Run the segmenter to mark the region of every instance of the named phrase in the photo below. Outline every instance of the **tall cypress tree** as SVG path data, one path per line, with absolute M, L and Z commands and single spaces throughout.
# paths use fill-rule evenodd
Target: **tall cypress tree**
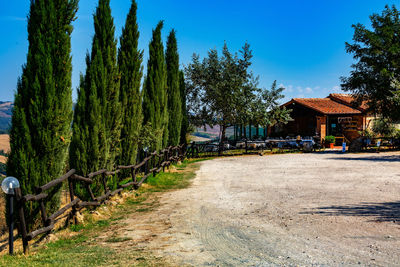
M 166 66 L 164 56 L 164 50 L 161 35 L 161 31 L 164 23 L 161 20 L 153 31 L 152 39 L 149 45 L 149 57 L 147 67 L 147 74 L 143 94 L 143 108 L 144 124 L 151 123 L 154 131 L 157 136 L 157 141 L 154 147 L 150 148 L 159 150 L 167 145 L 168 139 L 168 114 L 166 84 Z
M 120 100 L 123 110 L 121 136 L 121 147 L 118 159 L 119 164 L 124 165 L 135 164 L 138 146 L 138 139 L 142 121 L 141 104 L 141 95 L 140 90 L 141 80 L 143 73 L 142 63 L 143 55 L 143 51 L 138 51 L 138 44 L 139 34 L 137 22 L 137 5 L 135 1 L 133 1 L 127 17 L 125 26 L 122 31 L 122 35 L 120 39 L 120 46 L 118 56 L 118 64 L 121 75 L 120 86 Z
M 94 23 L 95 33 L 93 38 L 91 56 L 87 55 L 86 63 L 87 67 L 85 76 L 81 76 L 81 83 L 78 92 L 78 98 L 74 116 L 73 131 L 73 137 L 70 152 L 70 163 L 71 167 L 75 168 L 79 174 L 86 175 L 91 172 L 104 168 L 111 170 L 114 168 L 116 155 L 118 151 L 121 125 L 121 105 L 119 101 L 119 83 L 120 75 L 118 70 L 116 48 L 117 42 L 114 35 L 115 29 L 111 13 L 110 0 L 99 0 L 98 6 L 94 15 Z M 100 190 L 100 183 L 94 183 L 92 189 L 96 191 Z
M 180 144 L 186 144 L 187 140 L 186 141 L 186 137 L 188 130 L 189 126 L 187 113 L 186 100 L 186 89 L 185 85 L 184 72 L 180 70 L 179 75 L 179 85 L 181 101 L 181 105 L 182 119 L 180 137 Z
M 72 70 L 71 57 L 71 35 L 73 28 L 71 24 L 75 17 L 78 5 L 78 0 L 31 0 L 28 22 L 28 37 L 29 45 L 26 64 L 22 67 L 22 75 L 18 82 L 15 98 L 10 137 L 11 150 L 7 164 L 7 174 L 17 177 L 20 181 L 23 194 L 35 194 L 35 188 L 45 184 L 61 175 L 65 170 L 66 162 L 71 135 L 70 125 L 72 120 L 71 75 Z M 29 228 L 35 223 L 38 214 L 36 202 L 29 202 L 26 207 L 27 211 L 26 218 Z M 57 188 L 48 194 L 47 208 L 50 215 L 59 205 L 59 194 Z
M 166 57 L 167 79 L 168 105 L 168 112 L 169 116 L 168 127 L 168 145 L 174 146 L 178 145 L 180 141 L 182 118 L 182 108 L 180 92 L 179 75 L 179 57 L 176 36 L 174 29 L 169 34 L 167 41 Z

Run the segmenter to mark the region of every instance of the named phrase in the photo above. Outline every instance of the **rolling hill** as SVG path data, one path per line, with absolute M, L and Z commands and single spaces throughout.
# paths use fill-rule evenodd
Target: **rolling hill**
M 9 130 L 11 124 L 12 110 L 14 105 L 12 101 L 4 102 L 0 101 L 0 132 L 3 132 Z

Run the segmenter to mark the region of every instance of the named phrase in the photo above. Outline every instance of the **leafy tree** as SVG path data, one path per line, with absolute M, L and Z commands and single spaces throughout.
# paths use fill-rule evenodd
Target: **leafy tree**
M 225 136 L 225 131 L 227 127 L 235 123 L 236 119 L 237 100 L 241 90 L 246 81 L 247 68 L 240 62 L 250 60 L 245 58 L 240 61 L 237 55 L 231 55 L 225 43 L 221 58 L 216 49 L 209 50 L 208 57 L 201 62 L 198 55 L 193 55 L 192 62 L 186 68 L 186 77 L 188 82 L 187 87 L 189 95 L 189 113 L 194 114 L 190 117 L 193 124 L 199 126 L 207 124 L 211 126 L 218 124 L 222 127 L 222 140 Z
M 11 151 L 7 163 L 7 174 L 17 177 L 20 182 L 23 194 L 35 194 L 35 188 L 45 184 L 61 175 L 65 170 L 71 134 L 70 124 L 72 119 L 71 76 L 72 69 L 71 58 L 71 35 L 73 28 L 71 24 L 75 17 L 78 6 L 78 0 L 36 0 L 31 2 L 28 23 L 28 38 L 29 44 L 26 64 L 22 67 L 22 75 L 18 82 L 15 97 L 10 138 Z M 36 202 L 29 202 L 26 206 L 27 223 L 29 228 L 33 226 L 38 216 Z M 50 193 L 47 203 L 49 215 L 58 208 L 60 201 L 58 187 Z
M 259 89 L 255 90 L 255 94 L 252 101 L 250 102 L 249 117 L 253 125 L 258 126 L 264 126 L 265 129 L 268 126 L 272 126 L 278 123 L 286 123 L 290 118 L 290 111 L 292 111 L 280 106 L 278 101 L 284 97 L 282 93 L 284 89 L 283 87 L 278 88 L 275 80 L 272 85 L 270 90 L 264 89 Z
M 277 100 L 281 98 L 282 89 L 276 89 L 276 83 L 270 91 L 258 88 L 258 80 L 249 69 L 251 65 L 252 53 L 248 44 L 246 43 L 240 52 L 240 58 L 238 54 L 231 54 L 228 49 L 226 44 L 224 45 L 221 58 L 215 49 L 209 51 L 208 56 L 201 63 L 198 55 L 194 55 L 192 62 L 185 68 L 187 85 L 188 111 L 191 123 L 197 126 L 208 124 L 211 126 L 219 124 L 221 128 L 221 141 L 225 140 L 225 131 L 227 127 L 238 124 L 252 123 L 263 124 L 274 121 L 273 116 L 280 120 L 285 121 L 289 115 L 278 117 L 277 104 Z M 282 115 L 286 113 L 282 110 Z
M 383 118 L 379 118 L 373 121 L 372 130 L 376 135 L 384 137 L 392 137 L 395 135 L 396 129 L 395 125 L 394 125 L 390 119 Z
M 157 143 L 157 140 L 162 133 L 160 128 L 158 132 L 155 132 L 150 122 L 149 122 L 145 124 L 147 125 L 143 125 L 143 127 L 141 127 L 141 130 L 140 135 L 138 139 L 139 145 L 142 148 L 149 148 L 149 150 L 156 141 Z M 152 152 L 154 151 L 149 151 Z
M 186 137 L 189 129 L 189 125 L 187 112 L 186 103 L 186 88 L 185 83 L 184 72 L 180 70 L 179 75 L 179 83 L 181 102 L 181 106 L 182 120 L 181 124 L 180 143 L 182 144 L 186 144 L 187 142 Z
M 137 12 L 137 5 L 135 1 L 133 1 L 127 17 L 125 27 L 122 31 L 122 35 L 120 39 L 120 46 L 118 56 L 118 64 L 121 75 L 120 88 L 120 100 L 122 104 L 123 112 L 122 121 L 120 154 L 118 160 L 118 164 L 125 165 L 134 164 L 136 160 L 138 145 L 138 139 L 142 122 L 141 99 L 141 94 L 140 89 L 143 72 L 142 64 L 143 56 L 143 51 L 138 51 L 138 43 L 139 35 L 136 12 Z
M 346 43 L 346 52 L 353 54 L 353 58 L 358 62 L 352 65 L 352 70 L 349 77 L 342 77 L 342 89 L 349 91 L 357 98 L 357 102 L 366 101 L 368 105 L 369 110 L 386 118 L 396 120 L 400 119 L 400 23 L 399 12 L 395 6 L 389 7 L 387 5 L 381 15 L 376 14 L 370 15 L 371 24 L 372 28 L 370 29 L 361 24 L 353 25 L 354 31 L 353 44 Z
M 116 46 L 117 42 L 114 36 L 115 29 L 111 15 L 110 0 L 99 0 L 98 6 L 94 15 L 94 23 L 95 33 L 93 38 L 91 56 L 87 55 L 86 61 L 87 67 L 85 76 L 81 76 L 80 87 L 78 91 L 78 98 L 75 110 L 73 128 L 73 136 L 70 153 L 70 163 L 71 167 L 76 169 L 81 175 L 86 175 L 94 171 L 105 168 L 110 170 L 114 168 L 116 155 L 118 151 L 120 134 L 121 120 L 121 105 L 119 99 L 119 83 L 120 75 L 118 69 L 116 57 Z M 92 186 L 93 191 L 97 193 L 101 190 L 101 182 L 94 182 Z
M 182 115 L 182 102 L 180 94 L 180 87 L 179 64 L 179 57 L 177 45 L 176 35 L 173 29 L 168 36 L 166 54 L 167 83 L 168 101 L 168 112 L 169 116 L 168 127 L 168 139 L 169 137 L 168 145 L 175 146 L 179 144 L 181 135 Z
M 147 73 L 143 90 L 143 115 L 144 117 L 143 124 L 151 123 L 154 132 L 158 133 L 157 141 L 154 147 L 151 147 L 151 150 L 159 150 L 167 145 L 168 139 L 168 111 L 167 102 L 166 67 L 164 56 L 164 50 L 161 38 L 161 31 L 164 23 L 161 20 L 153 31 L 152 39 L 149 45 L 149 57 L 147 67 Z

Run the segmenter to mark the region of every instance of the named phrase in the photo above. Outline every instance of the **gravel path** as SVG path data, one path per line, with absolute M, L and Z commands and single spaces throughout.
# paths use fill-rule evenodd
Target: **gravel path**
M 383 266 L 400 265 L 400 153 L 349 154 L 322 153 L 318 154 L 290 154 L 267 156 L 248 156 L 229 158 L 222 158 L 203 162 L 191 187 L 181 190 L 163 194 L 160 199 L 161 205 L 153 212 L 148 215 L 148 224 L 162 222 L 166 227 L 147 243 L 145 247 L 152 248 L 157 255 L 171 259 L 173 265 L 216 266 L 260 266 L 283 265 L 287 266 L 306 265 L 372 265 Z

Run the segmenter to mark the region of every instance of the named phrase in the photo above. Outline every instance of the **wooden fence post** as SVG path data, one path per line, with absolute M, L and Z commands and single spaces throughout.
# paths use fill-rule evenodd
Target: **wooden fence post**
M 47 219 L 47 214 L 44 201 L 43 200 L 42 198 L 39 202 L 41 212 L 41 216 L 43 224 L 46 227 L 50 225 L 50 224 Z
M 24 207 L 24 203 L 22 197 L 21 188 L 16 188 L 15 190 L 17 203 L 17 207 L 19 216 L 19 228 L 21 232 L 23 244 L 23 252 L 24 254 L 28 254 L 29 252 L 29 244 L 27 238 L 27 231 L 25 218 Z
M 137 182 L 136 177 L 136 168 L 131 168 L 132 181 L 135 183 Z
M 74 199 L 74 183 L 71 177 L 69 177 L 68 180 L 69 189 L 70 199 L 71 203 Z M 74 224 L 76 225 L 78 222 L 76 216 L 77 211 L 76 209 L 76 205 L 73 205 L 72 208 L 71 215 L 71 219 L 72 219 Z
M 107 194 L 109 190 L 107 186 L 106 179 L 106 173 L 104 173 L 106 172 L 102 173 L 102 182 L 104 189 L 105 194 Z
M 162 156 L 161 158 L 159 154 L 157 154 L 157 168 L 159 169 L 161 166 L 162 160 Z
M 171 161 L 171 151 L 170 147 L 167 148 L 168 162 L 167 169 L 169 170 L 170 169 Z

